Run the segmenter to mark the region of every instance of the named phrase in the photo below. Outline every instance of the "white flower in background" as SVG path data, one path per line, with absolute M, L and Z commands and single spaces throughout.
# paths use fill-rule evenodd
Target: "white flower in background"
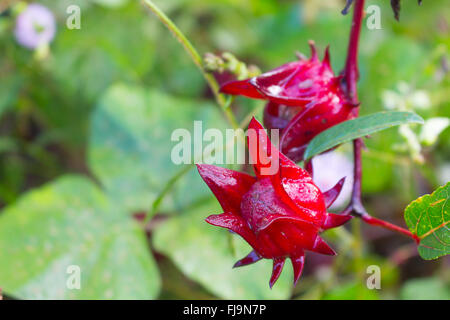
M 400 111 L 413 110 L 425 110 L 431 108 L 431 101 L 427 91 L 423 90 L 415 90 L 411 86 L 404 82 L 400 82 L 397 86 L 396 90 L 384 90 L 382 94 L 382 98 L 383 102 L 385 108 L 389 110 L 396 110 Z
M 390 90 L 384 90 L 382 93 L 382 99 L 384 107 L 389 110 L 403 110 L 406 108 L 404 104 L 404 101 L 398 93 L 394 91 Z
M 431 103 L 430 98 L 428 94 L 425 90 L 416 90 L 409 95 L 408 100 L 409 104 L 415 109 L 420 110 L 418 109 L 424 110 L 428 109 L 431 107 Z
M 56 22 L 53 13 L 45 6 L 38 4 L 31 4 L 26 7 L 26 9 L 19 14 L 16 20 L 15 35 L 17 42 L 24 47 L 31 49 L 35 49 L 48 44 L 53 40 L 56 32 Z
M 424 163 L 424 158 L 422 154 L 422 147 L 425 146 L 429 147 L 436 143 L 440 134 L 450 125 L 450 119 L 445 117 L 426 118 L 424 125 L 420 127 L 420 134 L 417 130 L 413 130 L 409 125 L 401 125 L 398 130 L 401 136 L 405 139 L 405 143 L 394 146 L 395 150 L 409 152 L 411 157 L 416 163 Z M 431 108 L 431 101 L 428 93 L 424 90 L 415 90 L 410 85 L 405 82 L 401 82 L 396 86 L 396 90 L 384 90 L 382 94 L 383 103 L 385 108 L 391 110 L 405 111 L 424 110 Z
M 450 125 L 450 119 L 445 117 L 436 117 L 427 119 L 422 127 L 420 135 L 420 139 L 421 143 L 427 146 L 430 146 L 436 143 L 439 135 Z
M 422 148 L 418 138 L 415 132 L 407 125 L 400 125 L 399 130 L 398 128 L 399 133 L 405 140 L 407 144 L 407 150 L 409 150 L 410 155 L 415 162 L 420 164 L 424 163 L 425 160 L 422 154 L 421 155 Z M 398 149 L 401 150 L 401 146 L 398 146 Z
M 341 178 L 346 177 L 345 183 L 339 196 L 331 207 L 330 210 L 341 208 L 349 201 L 352 192 L 353 178 L 353 165 L 352 161 L 342 154 L 336 151 L 331 151 L 314 157 L 312 161 L 313 167 L 313 179 L 315 183 L 320 189 L 323 192 L 327 191 L 333 187 Z
M 450 162 L 447 162 L 438 168 L 439 175 L 438 173 L 438 178 L 441 185 L 444 185 L 450 181 Z

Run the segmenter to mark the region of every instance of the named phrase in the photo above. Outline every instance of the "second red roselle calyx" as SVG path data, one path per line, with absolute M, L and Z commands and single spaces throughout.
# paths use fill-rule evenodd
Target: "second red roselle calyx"
M 343 179 L 328 192 L 322 193 L 305 170 L 299 167 L 275 148 L 271 143 L 265 131 L 258 121 L 253 118 L 249 126 L 248 140 L 250 156 L 254 163 L 255 177 L 239 172 L 216 166 L 202 164 L 198 165 L 198 171 L 218 200 L 225 213 L 210 216 L 205 220 L 210 224 L 228 229 L 236 233 L 246 240 L 253 249 L 248 255 L 236 263 L 235 267 L 247 265 L 258 261 L 263 258 L 273 259 L 273 271 L 270 281 L 271 288 L 282 272 L 286 257 L 291 259 L 294 271 L 294 283 L 296 283 L 302 273 L 306 251 L 330 255 L 335 255 L 334 250 L 320 237 L 319 233 L 327 229 L 342 225 L 349 220 L 351 216 L 328 213 L 327 209 L 338 196 L 343 184 Z M 276 170 L 266 170 L 274 167 L 276 163 Z
M 246 96 L 251 98 L 268 100 L 264 113 L 264 125 L 270 129 L 280 129 L 280 145 L 281 151 L 295 162 L 302 160 L 303 154 L 309 141 L 321 132 L 332 126 L 356 116 L 356 108 L 348 101 L 341 86 L 342 77 L 334 75 L 330 62 L 329 51 L 327 47 L 323 61 L 319 60 L 314 43 L 310 42 L 312 55 L 309 59 L 299 55 L 299 60 L 289 63 L 256 77 L 241 81 L 234 81 L 227 83 L 220 88 L 223 93 Z

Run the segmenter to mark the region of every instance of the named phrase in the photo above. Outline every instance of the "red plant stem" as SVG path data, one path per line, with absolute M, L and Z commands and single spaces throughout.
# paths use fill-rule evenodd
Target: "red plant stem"
M 356 0 L 354 5 L 353 18 L 351 28 L 350 39 L 349 41 L 347 58 L 344 73 L 344 78 L 347 88 L 347 94 L 350 101 L 355 106 L 359 104 L 357 90 L 357 82 L 359 77 L 358 62 L 358 55 L 359 41 L 361 30 L 363 16 L 364 10 L 364 6 L 365 0 Z
M 379 226 L 392 231 L 400 233 L 413 239 L 418 243 L 420 242 L 420 238 L 416 235 L 412 233 L 408 230 L 380 219 L 375 218 L 368 214 L 366 214 L 361 216 L 361 219 L 368 224 L 375 226 Z
M 354 159 L 354 174 L 353 189 L 352 198 L 351 204 L 354 210 L 358 213 L 364 213 L 365 211 L 362 202 L 362 166 L 361 151 L 363 142 L 362 139 L 357 139 L 353 141 Z
M 359 115 L 359 105 L 357 87 L 357 83 L 359 78 L 358 61 L 358 52 L 359 42 L 364 11 L 364 6 L 365 0 L 355 0 L 348 51 L 346 63 L 343 73 L 344 77 L 343 79 L 347 96 L 350 101 L 355 107 L 355 115 Z M 363 146 L 363 142 L 361 137 L 353 141 L 354 157 L 354 177 L 352 197 L 349 206 L 342 212 L 346 214 L 351 214 L 362 219 L 365 222 L 371 225 L 378 226 L 407 236 L 413 239 L 418 243 L 420 239 L 408 230 L 379 219 L 373 217 L 367 212 L 362 203 L 362 196 L 361 192 L 362 182 L 362 171 L 361 150 Z

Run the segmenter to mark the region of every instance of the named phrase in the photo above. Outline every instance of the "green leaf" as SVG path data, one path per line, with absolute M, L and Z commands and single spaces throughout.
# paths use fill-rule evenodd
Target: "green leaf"
M 142 81 L 142 77 L 149 72 L 155 72 L 151 67 L 155 63 L 154 36 L 159 32 L 143 26 L 143 22 L 148 19 L 147 14 L 142 9 L 142 5 L 136 1 L 122 0 L 94 0 L 98 3 L 103 5 L 80 4 L 82 15 L 81 28 L 87 27 L 92 31 L 88 33 L 76 32 L 67 28 L 60 28 L 52 48 L 52 62 L 48 64 L 49 71 L 58 83 L 54 86 L 64 95 L 75 95 L 78 104 L 84 101 L 88 103 L 89 107 L 94 104 L 102 93 L 107 88 L 118 79 L 131 82 Z M 54 4 L 54 10 L 58 13 L 58 5 Z M 75 69 L 77 76 L 72 76 Z M 131 36 L 129 30 L 135 31 Z M 101 21 L 97 18 L 102 15 Z M 129 5 L 123 6 L 128 1 Z M 34 83 L 40 83 L 36 79 Z M 116 22 L 120 20 L 120 25 Z M 128 28 L 123 28 L 124 24 Z
M 2 79 L 0 79 L 0 118 L 3 113 L 10 109 L 14 105 L 20 90 L 22 82 L 24 81 L 21 76 L 16 74 L 11 73 L 9 74 L 2 75 Z M 3 67 L 0 63 L 0 68 Z
M 148 248 L 145 233 L 132 218 L 119 209 L 117 205 L 113 203 L 88 179 L 80 176 L 65 176 L 23 196 L 13 205 L 4 209 L 0 216 L 0 281 L 0 285 L 6 294 L 23 299 L 151 299 L 157 297 L 160 287 L 160 280 L 157 268 Z M 80 266 L 81 289 L 69 289 L 66 284 L 70 282 L 68 270 L 68 266 Z
M 413 279 L 406 282 L 401 290 L 400 295 L 401 299 L 408 300 L 450 300 L 450 288 L 445 283 L 445 282 L 437 278 L 424 278 L 422 279 Z
M 418 249 L 420 256 L 427 260 L 435 259 L 450 253 L 450 213 L 449 209 L 450 205 L 450 182 L 436 190 L 430 195 L 425 195 L 410 203 L 406 209 L 404 215 L 406 223 L 411 232 L 420 238 L 420 243 Z
M 369 115 L 346 121 L 332 127 L 316 136 L 308 145 L 304 158 L 308 159 L 314 156 L 343 143 L 387 129 L 393 126 L 410 123 L 423 123 L 423 118 L 412 112 L 386 111 Z
M 195 145 L 193 131 L 194 121 L 202 121 L 203 133 L 209 128 L 223 129 L 226 123 L 216 106 L 208 103 L 173 98 L 159 92 L 137 87 L 131 87 L 123 85 L 115 85 L 106 93 L 92 117 L 91 136 L 88 153 L 90 167 L 112 197 L 121 203 L 130 212 L 148 210 L 158 194 L 164 187 L 167 181 L 177 172 L 181 170 L 181 166 L 174 164 L 171 158 L 172 148 L 180 142 L 171 141 L 171 135 L 175 129 L 185 129 L 191 132 L 191 142 L 189 146 Z M 175 187 L 162 204 L 162 210 L 172 210 L 179 209 L 209 194 L 209 190 L 194 170 L 191 171 L 178 181 Z
M 153 239 L 156 250 L 168 256 L 185 275 L 204 286 L 209 291 L 218 297 L 228 299 L 285 299 L 290 296 L 293 285 L 293 274 L 289 263 L 287 263 L 280 278 L 271 291 L 268 285 L 272 270 L 272 261 L 264 259 L 249 266 L 233 269 L 232 267 L 235 262 L 249 253 L 252 249 L 243 239 L 236 235 L 231 234 L 227 230 L 209 225 L 204 220 L 208 215 L 221 212 L 219 205 L 214 201 L 192 209 L 180 216 L 172 218 L 156 230 Z M 233 247 L 237 252 L 233 255 Z

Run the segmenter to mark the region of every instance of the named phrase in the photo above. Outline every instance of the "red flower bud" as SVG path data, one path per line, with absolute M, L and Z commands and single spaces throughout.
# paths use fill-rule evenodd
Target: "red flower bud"
M 248 128 L 256 134 L 248 136 L 249 149 L 256 177 L 246 174 L 223 168 L 210 165 L 197 165 L 200 174 L 218 200 L 224 210 L 222 214 L 209 216 L 206 220 L 210 224 L 228 229 L 238 234 L 246 240 L 253 249 L 247 256 L 237 262 L 234 267 L 244 266 L 258 261 L 263 258 L 273 259 L 273 271 L 270 281 L 271 288 L 281 273 L 286 257 L 291 259 L 294 271 L 294 283 L 297 283 L 303 269 L 305 250 L 330 255 L 335 255 L 334 250 L 329 247 L 319 235 L 321 231 L 342 225 L 349 220 L 351 216 L 328 213 L 326 209 L 334 202 L 342 187 L 343 181 L 339 182 L 332 190 L 322 194 L 307 172 L 299 167 L 275 148 L 271 143 L 261 124 L 253 118 Z M 267 173 L 266 169 L 272 166 L 277 163 L 276 171 Z
M 310 43 L 312 54 L 310 60 L 299 55 L 299 60 L 284 65 L 260 76 L 242 81 L 231 81 L 220 88 L 223 93 L 242 95 L 252 98 L 269 100 L 264 113 L 264 124 L 271 129 L 275 128 L 281 130 L 281 151 L 296 162 L 302 159 L 303 154 L 309 141 L 318 134 L 332 126 L 356 116 L 356 110 L 353 105 L 349 103 L 341 87 L 341 76 L 335 77 L 330 65 L 329 50 L 326 49 L 323 61 L 319 61 L 315 45 Z

